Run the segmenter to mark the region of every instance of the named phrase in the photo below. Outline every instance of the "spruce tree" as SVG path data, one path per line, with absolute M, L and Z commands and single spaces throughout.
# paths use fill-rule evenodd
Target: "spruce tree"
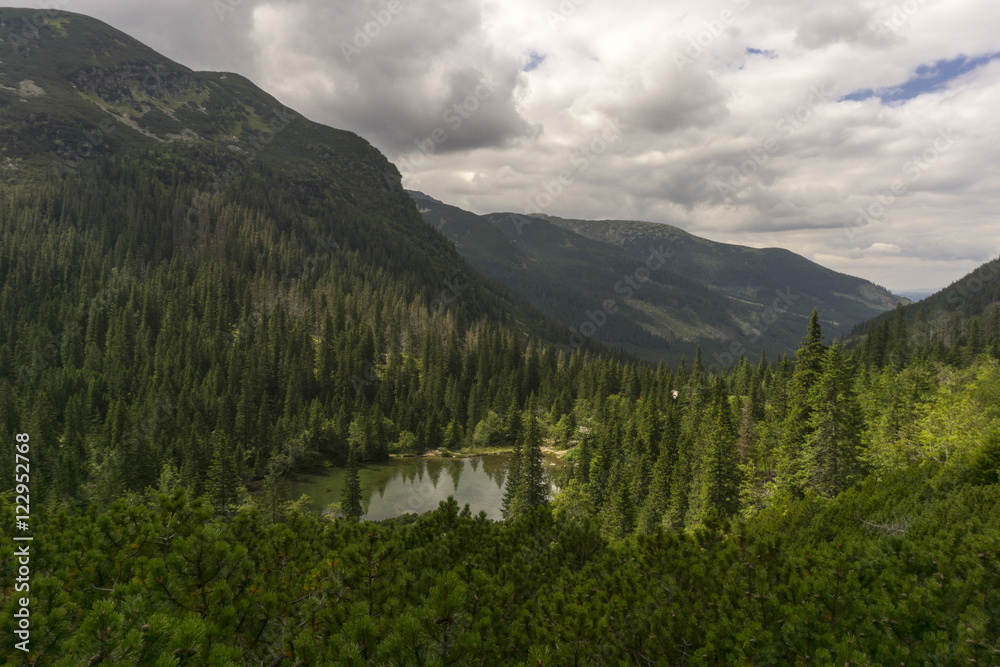
M 670 488 L 672 473 L 672 457 L 665 451 L 657 460 L 653 468 L 652 477 L 649 489 L 638 516 L 638 529 L 645 533 L 652 533 L 658 525 L 662 525 L 670 502 Z
M 502 516 L 506 520 L 514 517 L 519 510 L 519 491 L 522 485 L 522 468 L 521 439 L 519 436 L 514 442 L 514 447 L 510 459 L 501 507 Z
M 206 489 L 210 500 L 217 511 L 228 513 L 236 503 L 243 488 L 242 482 L 238 474 L 236 457 L 234 449 L 228 437 L 223 433 L 217 431 L 212 434 L 213 450 L 211 464 L 209 468 Z
M 897 302 L 890 332 L 889 347 L 888 351 L 889 357 L 888 361 L 895 370 L 899 371 L 908 363 L 911 353 L 908 328 L 902 304 Z
M 576 450 L 577 458 L 574 468 L 573 473 L 574 478 L 584 485 L 588 484 L 590 475 L 590 464 L 592 456 L 590 445 L 590 438 L 589 434 L 585 434 L 581 438 Z
M 541 432 L 535 412 L 536 404 L 535 396 L 531 394 L 524 417 L 526 425 L 521 446 L 520 487 L 519 493 L 521 497 L 520 505 L 527 510 L 540 506 L 546 502 L 548 494 L 548 486 L 545 479 L 543 465 L 543 455 L 541 449 Z
M 684 529 L 686 522 L 686 518 L 689 508 L 689 493 L 691 485 L 692 471 L 691 456 L 693 448 L 689 436 L 685 434 L 678 441 L 678 452 L 676 461 L 671 472 L 670 493 L 670 500 L 664 521 L 669 526 L 677 530 Z
M 712 408 L 705 431 L 706 447 L 704 458 L 702 462 L 697 510 L 694 515 L 694 521 L 703 524 L 716 524 L 734 514 L 738 508 L 740 479 L 739 463 L 736 448 L 737 435 L 731 420 L 724 384 L 721 380 L 716 380 Z
M 349 448 L 347 475 L 342 493 L 342 512 L 350 521 L 359 521 L 363 514 L 362 499 L 356 450 L 356 446 L 352 444 Z
M 456 450 L 461 448 L 462 442 L 461 429 L 456 419 L 452 419 L 445 428 L 442 439 L 442 447 L 447 450 Z
M 506 417 L 507 421 L 506 428 L 505 439 L 508 446 L 519 448 L 522 436 L 523 425 L 522 414 L 517 404 L 516 399 L 512 399 L 508 406 Z
M 635 527 L 635 506 L 630 494 L 627 481 L 619 465 L 612 474 L 612 478 L 609 484 L 609 497 L 601 513 L 602 523 L 602 534 L 612 539 L 621 539 L 631 534 Z
M 812 412 L 811 393 L 822 372 L 823 359 L 826 349 L 822 342 L 823 336 L 817 312 L 814 308 L 806 335 L 796 353 L 796 366 L 788 387 L 787 398 L 787 412 L 783 423 L 777 469 L 777 485 L 781 490 L 789 492 L 796 496 L 801 496 L 805 487 L 802 452 L 811 431 L 810 419 Z
M 641 506 L 649 492 L 649 487 L 651 483 L 653 463 L 652 458 L 647 449 L 645 444 L 640 441 L 639 446 L 638 460 L 634 464 L 631 471 L 631 488 L 632 496 L 637 506 Z
M 262 491 L 258 501 L 262 510 L 266 523 L 277 523 L 282 514 L 281 510 L 283 497 L 278 461 L 273 458 L 266 464 L 266 473 L 262 481 Z
M 809 425 L 810 431 L 806 444 L 804 466 L 808 487 L 827 497 L 834 496 L 860 478 L 862 470 L 859 461 L 861 411 L 854 389 L 850 371 L 838 345 L 835 341 L 826 354 L 823 364 L 823 371 L 811 393 L 810 400 L 812 407 Z

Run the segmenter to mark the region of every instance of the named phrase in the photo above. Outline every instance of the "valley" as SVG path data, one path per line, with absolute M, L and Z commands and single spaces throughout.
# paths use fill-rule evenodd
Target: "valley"
M 152 6 L 115 15 L 120 22 L 162 20 L 168 48 L 191 52 L 191 62 L 236 62 L 257 72 L 267 88 L 236 72 L 193 70 L 96 17 L 61 10 L 0 8 L 0 592 L 0 662 L 12 665 L 301 665 L 996 664 L 1000 641 L 1000 267 L 988 224 L 971 244 L 923 218 L 954 186 L 973 201 L 964 216 L 990 209 L 987 186 L 956 186 L 951 152 L 869 229 L 863 245 L 845 246 L 843 204 L 899 168 L 874 165 L 878 154 L 925 139 L 885 140 L 923 107 L 855 92 L 811 106 L 745 188 L 720 201 L 705 166 L 741 165 L 758 129 L 761 100 L 721 88 L 811 50 L 900 49 L 883 31 L 828 43 L 824 21 L 801 29 L 791 47 L 741 46 L 725 58 L 659 58 L 656 77 L 644 79 L 607 64 L 639 40 L 631 32 L 658 23 L 618 6 L 601 24 L 631 15 L 628 38 L 602 50 L 589 5 L 545 16 L 547 46 L 509 57 L 514 74 L 496 77 L 443 141 L 432 138 L 441 113 L 420 102 L 418 53 L 461 95 L 441 108 L 453 110 L 488 79 L 472 65 L 536 28 L 505 24 L 524 8 L 389 4 L 390 24 L 343 5 L 296 14 L 291 6 L 230 4 L 210 24 Z M 504 211 L 537 191 L 546 165 L 578 152 L 611 115 L 618 133 L 578 169 L 550 213 Z M 827 264 L 919 285 L 973 267 L 917 302 Z M 332 30 L 371 26 L 368 43 L 345 53 Z M 787 240 L 789 248 L 748 246 L 752 237 Z M 415 138 L 435 148 L 404 165 Z M 734 36 L 695 25 L 722 48 Z M 473 45 L 447 34 L 478 25 Z M 650 97 L 642 87 L 662 81 L 678 86 Z M 870 68 L 843 66 L 861 81 L 875 82 Z M 990 61 L 970 59 L 964 86 Z M 685 229 L 709 230 L 734 242 L 713 241 Z M 219 37 L 218 52 L 203 51 L 206 33 Z M 317 121 L 337 113 L 351 131 Z M 407 127 L 411 107 L 427 116 Z M 331 38 L 309 41 L 314 26 Z

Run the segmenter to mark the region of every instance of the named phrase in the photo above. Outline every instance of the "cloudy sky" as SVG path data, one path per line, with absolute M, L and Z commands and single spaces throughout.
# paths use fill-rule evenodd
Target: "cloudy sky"
M 118 0 L 54 0 L 64 9 L 98 17 L 193 69 L 237 71 L 312 119 L 361 134 L 399 165 L 406 186 L 474 211 L 541 211 L 567 217 L 636 219 L 670 223 L 707 238 L 750 245 L 787 247 L 831 268 L 858 275 L 894 290 L 940 288 L 1000 253 L 1000 7 L 996 0 L 698 0 L 177 0 L 155 3 Z

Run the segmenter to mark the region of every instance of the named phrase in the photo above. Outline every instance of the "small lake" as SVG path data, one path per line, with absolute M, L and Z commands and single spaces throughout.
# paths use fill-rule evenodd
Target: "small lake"
M 512 458 L 509 453 L 465 458 L 406 457 L 375 464 L 365 464 L 358 469 L 366 520 L 380 520 L 408 513 L 422 513 L 436 509 L 441 501 L 454 496 L 460 508 L 468 504 L 473 515 L 485 510 L 491 520 L 502 520 L 501 506 L 508 467 Z M 296 500 L 304 494 L 311 498 L 314 509 L 324 511 L 333 503 L 340 503 L 346 476 L 346 468 L 318 468 L 294 472 L 285 477 L 284 490 L 288 499 Z M 572 464 L 547 455 L 543 465 L 551 491 L 557 491 L 560 478 L 570 470 Z

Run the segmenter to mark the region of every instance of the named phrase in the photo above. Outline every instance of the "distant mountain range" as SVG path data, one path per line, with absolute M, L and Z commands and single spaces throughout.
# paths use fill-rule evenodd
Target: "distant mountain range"
M 898 295 L 911 302 L 918 302 L 934 294 L 938 290 L 930 289 L 918 289 L 914 290 L 897 291 Z
M 755 358 L 764 350 L 773 355 L 791 352 L 797 347 L 812 309 L 818 309 L 825 329 L 834 335 L 907 301 L 868 281 L 833 271 L 786 250 L 775 248 L 758 249 L 710 241 L 665 224 L 614 220 L 592 221 L 563 219 L 544 215 L 528 216 L 512 213 L 475 214 L 447 204 L 419 192 L 410 191 L 426 221 L 449 237 L 466 260 L 481 273 L 503 284 L 570 328 L 574 345 L 593 338 L 646 360 L 676 362 L 683 356 L 690 359 L 700 345 L 707 365 L 728 366 L 742 354 Z

